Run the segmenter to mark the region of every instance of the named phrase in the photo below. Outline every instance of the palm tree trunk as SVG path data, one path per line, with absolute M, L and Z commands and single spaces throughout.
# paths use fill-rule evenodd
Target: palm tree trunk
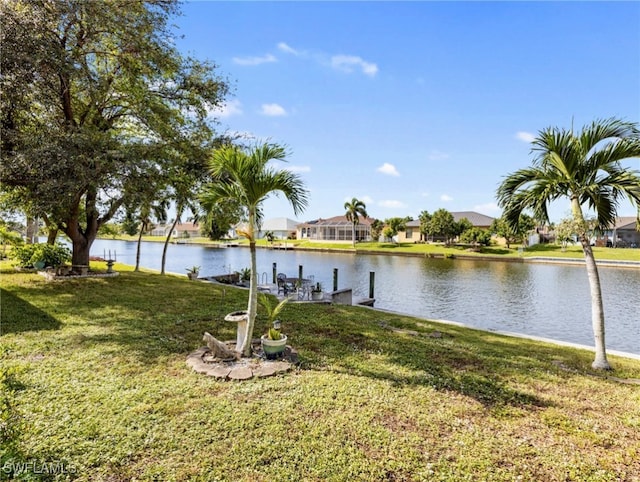
M 582 239 L 581 241 L 585 259 L 590 288 L 592 305 L 592 325 L 594 334 L 595 346 L 595 359 L 591 366 L 595 369 L 601 369 L 610 370 L 611 368 L 606 355 L 604 313 L 601 289 L 598 271 L 593 252 L 588 239 Z
M 356 239 L 356 222 L 352 223 L 352 244 L 355 249 Z
M 612 370 L 606 355 L 604 313 L 601 288 L 597 266 L 586 228 L 582 228 L 583 232 L 579 234 L 585 260 L 590 289 L 592 309 L 592 327 L 594 335 L 595 349 L 595 358 L 592 364 L 593 369 L 597 369 Z M 572 198 L 572 209 L 574 216 L 581 226 L 585 225 L 584 217 L 577 198 Z
M 245 338 L 241 351 L 243 356 L 247 357 L 251 356 L 252 344 L 252 340 L 257 310 L 257 285 L 258 280 L 256 254 L 256 245 L 254 233 L 255 217 L 253 213 L 250 213 L 248 222 L 249 224 L 248 230 L 251 262 L 251 272 L 249 296 L 247 312 L 247 325 Z
M 161 275 L 165 275 L 166 253 L 167 255 L 168 244 L 179 218 L 177 215 L 173 223 L 165 240 L 163 250 L 161 265 Z

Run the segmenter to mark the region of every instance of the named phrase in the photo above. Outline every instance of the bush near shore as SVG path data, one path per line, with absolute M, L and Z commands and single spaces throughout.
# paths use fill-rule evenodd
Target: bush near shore
M 235 325 L 223 321 L 225 314 L 245 307 L 247 290 L 187 280 L 186 276 L 163 276 L 118 265 L 119 277 L 77 279 L 49 282 L 35 273 L 17 273 L 5 261 L 0 264 L 1 304 L 1 469 L 4 477 L 28 480 L 126 481 L 130 480 L 329 481 L 359 480 L 454 481 L 639 481 L 640 474 L 640 385 L 640 361 L 610 356 L 616 370 L 611 376 L 590 370 L 593 353 L 357 307 L 290 303 L 281 314 L 283 329 L 301 356 L 300 368 L 287 375 L 241 382 L 225 382 L 194 373 L 184 362 L 187 354 L 200 346 L 204 330 L 222 339 L 235 339 Z M 52 474 L 9 471 L 33 463 L 58 463 L 68 470 Z M 267 329 L 266 317 L 260 313 L 255 334 Z

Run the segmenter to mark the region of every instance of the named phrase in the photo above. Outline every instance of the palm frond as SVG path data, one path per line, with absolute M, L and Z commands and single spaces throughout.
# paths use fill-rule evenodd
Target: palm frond
M 287 170 L 277 170 L 267 165 L 272 160 L 286 161 L 287 149 L 279 145 L 266 143 L 255 146 L 249 150 L 234 146 L 226 146 L 215 150 L 209 161 L 209 167 L 214 178 L 214 182 L 208 185 L 201 196 L 201 200 L 205 205 L 230 200 L 238 201 L 254 219 L 257 228 L 261 225 L 263 217 L 261 205 L 270 195 L 284 195 L 291 205 L 297 216 L 308 206 L 308 194 L 300 177 Z
M 614 222 L 620 202 L 625 198 L 640 207 L 640 177 L 638 172 L 623 168 L 620 161 L 640 157 L 640 132 L 635 124 L 615 119 L 603 121 L 597 121 L 583 128 L 579 136 L 570 131 L 553 127 L 542 130 L 533 142 L 533 150 L 537 155 L 531 168 L 521 169 L 507 176 L 497 191 L 498 204 L 504 209 L 504 216 L 514 227 L 520 213 L 526 209 L 532 210 L 536 216 L 547 220 L 547 204 L 562 197 L 575 198 L 595 212 L 600 227 L 608 227 Z
M 590 171 L 604 170 L 608 172 L 620 169 L 620 162 L 624 160 L 640 157 L 640 139 L 636 138 L 625 138 L 613 140 L 599 149 L 591 152 L 586 162 Z
M 636 124 L 618 119 L 614 118 L 600 120 L 595 120 L 590 125 L 583 127 L 580 136 L 580 142 L 585 152 L 585 157 L 600 143 L 607 140 L 630 138 L 637 137 L 640 133 Z

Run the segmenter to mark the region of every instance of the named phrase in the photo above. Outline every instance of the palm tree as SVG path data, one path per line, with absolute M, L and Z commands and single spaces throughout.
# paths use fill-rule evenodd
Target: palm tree
M 245 356 L 251 356 L 251 344 L 257 308 L 257 278 L 255 233 L 259 230 L 262 218 L 262 203 L 272 194 L 283 194 L 291 205 L 296 215 L 300 214 L 306 207 L 308 202 L 308 192 L 304 187 L 302 180 L 295 174 L 287 170 L 275 170 L 267 165 L 270 160 L 286 161 L 287 151 L 279 145 L 264 143 L 249 149 L 233 146 L 226 146 L 215 150 L 209 161 L 209 166 L 215 181 L 206 187 L 201 195 L 201 201 L 204 208 L 212 208 L 215 204 L 231 200 L 239 202 L 243 207 L 247 221 L 247 229 L 240 233 L 249 240 L 251 263 L 251 275 L 247 314 L 248 320 L 244 346 L 235 348 Z
M 352 239 L 353 247 L 355 247 L 356 237 L 356 227 L 359 222 L 359 216 L 368 217 L 365 203 L 361 201 L 354 197 L 351 202 L 345 202 L 344 207 L 346 211 L 346 217 L 352 224 Z
M 154 216 L 159 223 L 165 223 L 167 219 L 166 220 L 167 211 L 169 204 L 167 200 L 163 198 L 158 201 L 153 201 L 150 199 L 145 200 L 139 208 L 138 217 L 139 224 L 139 229 L 136 252 L 136 262 L 134 271 L 139 271 L 140 266 L 141 242 L 144 232 L 148 230 L 152 223 L 152 216 Z
M 583 214 L 583 207 L 595 213 L 597 226 L 601 229 L 610 228 L 615 222 L 619 202 L 625 198 L 640 209 L 640 172 L 623 168 L 620 161 L 640 157 L 640 131 L 636 124 L 616 119 L 597 120 L 577 134 L 558 128 L 548 128 L 539 132 L 531 151 L 538 154 L 531 167 L 519 170 L 507 176 L 498 188 L 497 195 L 499 205 L 504 209 L 503 217 L 513 228 L 517 226 L 520 214 L 525 209 L 531 209 L 535 217 L 548 222 L 548 204 L 562 197 L 570 199 L 572 216 L 578 228 L 578 235 L 582 246 L 589 281 L 592 304 L 592 323 L 595 341 L 595 359 L 592 365 L 594 369 L 612 369 L 606 357 L 603 303 L 598 272 L 590 242 L 588 225 Z

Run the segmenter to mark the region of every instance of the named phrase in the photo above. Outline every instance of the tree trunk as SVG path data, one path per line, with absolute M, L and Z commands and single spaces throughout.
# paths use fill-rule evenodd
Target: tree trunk
M 37 219 L 32 217 L 27 217 L 26 226 L 26 244 L 34 244 L 38 242 L 37 237 L 37 233 L 38 229 L 37 224 Z
M 246 334 L 243 345 L 241 349 L 243 356 L 247 357 L 251 356 L 251 346 L 257 310 L 257 291 L 258 280 L 256 254 L 256 245 L 254 233 L 255 219 L 255 214 L 250 211 L 248 223 L 248 236 L 250 249 L 251 265 L 251 272 L 249 296 L 247 312 L 247 323 Z
M 595 359 L 591 366 L 595 369 L 611 370 L 611 366 L 607 360 L 605 340 L 605 321 L 601 289 L 597 266 L 589 240 L 583 238 L 581 241 L 585 259 L 590 288 L 592 307 L 592 326 L 594 334 L 595 346 Z
M 72 243 L 72 266 L 89 266 L 90 248 L 96 237 L 97 231 L 97 227 L 96 223 L 89 222 L 85 231 L 81 230 L 78 220 L 77 210 L 69 216 L 63 224 L 65 233 L 70 239 Z
M 611 370 L 611 367 L 607 359 L 605 341 L 605 322 L 600 281 L 597 266 L 586 230 L 585 223 L 581 208 L 577 198 L 572 198 L 572 209 L 574 217 L 579 223 L 581 227 L 580 239 L 584 255 L 590 289 L 592 309 L 592 327 L 594 335 L 595 349 L 595 358 L 592 364 L 592 368 L 597 369 Z
M 352 244 L 355 249 L 356 239 L 356 223 L 352 223 Z
M 144 229 L 146 225 L 146 223 L 142 222 L 141 225 L 137 242 L 136 257 L 136 262 L 134 270 L 135 272 L 139 271 L 140 262 L 141 246 L 141 240 Z
M 163 250 L 161 265 L 161 275 L 165 275 L 165 269 L 166 257 L 168 246 L 169 241 L 177 223 L 179 218 L 177 215 L 165 240 Z
M 51 245 L 54 245 L 56 241 L 58 233 L 58 229 L 49 228 L 48 233 L 47 239 L 47 243 Z
M 91 238 L 77 228 L 67 230 L 66 233 L 72 241 L 72 266 L 89 266 L 90 248 L 95 237 Z
M 47 215 L 43 215 L 43 220 L 47 230 L 47 244 L 54 245 L 56 241 L 58 233 L 60 229 L 57 224 L 51 222 Z

